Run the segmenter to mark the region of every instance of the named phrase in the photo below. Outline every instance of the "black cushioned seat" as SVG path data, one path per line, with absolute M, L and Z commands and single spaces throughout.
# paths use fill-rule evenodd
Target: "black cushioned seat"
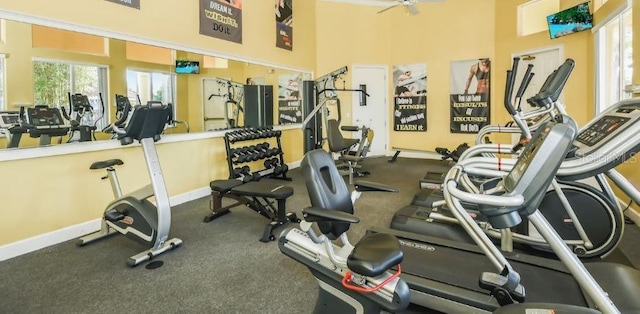
M 90 167 L 91 170 L 108 168 L 109 167 L 116 165 L 122 165 L 124 164 L 122 160 L 118 159 L 111 159 L 109 160 L 93 162 Z
M 287 198 L 293 194 L 293 188 L 286 186 L 281 185 L 277 185 L 267 182 L 252 181 L 232 188 L 233 193 L 239 195 L 244 195 L 251 196 L 272 198 L 278 200 L 282 200 Z
M 388 269 L 400 263 L 403 258 L 403 253 L 400 248 L 399 242 L 395 236 L 383 233 L 374 233 L 366 235 L 355 245 L 353 250 L 347 260 L 347 265 L 352 271 L 365 276 L 374 277 L 379 276 Z
M 210 182 L 210 188 L 215 191 L 224 194 L 228 192 L 232 189 L 238 186 L 243 184 L 243 182 L 238 180 L 215 180 Z

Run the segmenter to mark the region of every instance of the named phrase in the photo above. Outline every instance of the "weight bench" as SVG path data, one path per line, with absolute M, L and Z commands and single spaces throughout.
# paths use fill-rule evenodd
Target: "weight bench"
M 209 222 L 230 212 L 230 208 L 241 205 L 245 205 L 259 214 L 270 220 L 270 222 L 265 228 L 260 242 L 267 242 L 275 240 L 273 233 L 274 229 L 289 222 L 300 222 L 295 213 L 286 213 L 286 199 L 293 194 L 293 188 L 286 186 L 265 182 L 252 181 L 245 183 L 239 180 L 215 180 L 210 182 L 212 199 L 210 203 L 210 208 L 212 213 L 204 218 L 204 222 Z M 236 203 L 222 207 L 222 200 L 225 196 L 236 201 Z M 274 204 L 274 200 L 277 201 L 277 208 Z

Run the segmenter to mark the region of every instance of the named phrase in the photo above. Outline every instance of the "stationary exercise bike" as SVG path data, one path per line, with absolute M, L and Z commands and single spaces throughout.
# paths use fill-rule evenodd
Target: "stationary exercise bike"
M 136 106 L 127 125 L 124 130 L 113 124 L 113 130 L 117 135 L 122 145 L 132 144 L 135 140 L 139 141 L 142 147 L 151 181 L 149 185 L 125 195 L 122 194 L 114 166 L 123 165 L 122 159 L 113 159 L 95 162 L 91 165 L 89 169 L 106 169 L 108 175 L 101 179 L 109 178 L 115 199 L 108 205 L 103 215 L 102 227 L 98 232 L 79 238 L 78 245 L 81 246 L 117 233 L 122 234 L 144 245 L 152 245 L 149 249 L 130 257 L 126 262 L 131 266 L 135 266 L 182 244 L 182 240 L 175 238 L 169 240 L 169 233 L 171 221 L 171 210 L 168 195 L 154 143 L 160 139 L 160 135 L 169 119 L 170 112 L 169 107 L 159 102 L 150 102 L 144 106 Z M 153 205 L 148 199 L 153 196 L 157 205 Z

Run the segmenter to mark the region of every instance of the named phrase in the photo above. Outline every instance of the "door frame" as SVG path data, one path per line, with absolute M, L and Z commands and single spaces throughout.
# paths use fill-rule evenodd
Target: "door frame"
M 385 137 L 385 143 L 384 154 L 383 156 L 387 155 L 391 152 L 390 148 L 389 141 L 391 134 L 389 126 L 389 97 L 390 93 L 389 86 L 389 66 L 382 64 L 352 64 L 352 71 L 355 72 L 357 68 L 379 68 L 384 70 L 384 77 L 383 77 L 385 89 L 385 97 L 383 105 L 384 109 Z M 360 86 L 355 86 L 356 84 L 353 79 L 353 74 L 351 77 L 351 85 L 353 89 L 358 89 Z M 352 100 L 351 109 L 351 120 L 353 121 L 354 118 L 353 113 L 354 104 Z

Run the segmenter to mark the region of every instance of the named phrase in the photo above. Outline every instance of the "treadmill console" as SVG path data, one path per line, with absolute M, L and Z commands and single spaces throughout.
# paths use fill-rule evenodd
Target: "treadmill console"
M 19 112 L 13 111 L 3 111 L 1 112 L 0 113 L 0 128 L 8 128 L 16 126 L 20 124 L 20 117 Z
M 64 127 L 64 123 L 61 114 L 57 108 L 43 107 L 37 107 L 33 108 L 27 108 L 27 115 L 28 123 L 36 128 Z
M 576 148 L 575 156 L 579 157 L 583 157 L 597 150 L 610 141 L 623 133 L 630 132 L 637 133 L 634 129 L 640 126 L 635 126 L 640 118 L 640 99 L 629 99 L 618 103 L 610 108 L 581 130 L 574 144 Z M 629 128 L 635 128 L 630 131 Z

